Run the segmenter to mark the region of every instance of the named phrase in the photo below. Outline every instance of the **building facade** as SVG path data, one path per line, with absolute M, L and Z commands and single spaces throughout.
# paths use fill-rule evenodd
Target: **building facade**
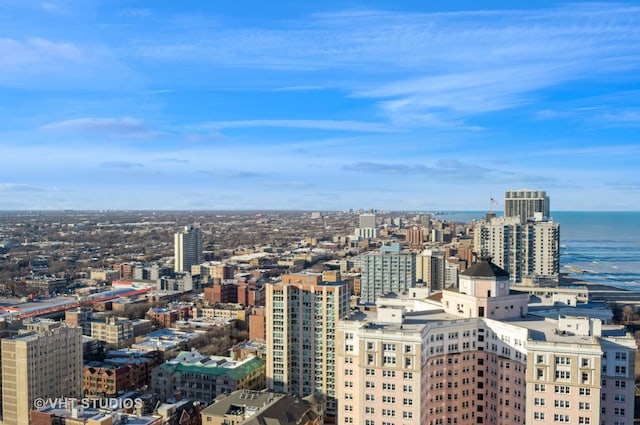
M 376 314 L 366 311 L 356 311 L 338 324 L 336 343 L 337 355 L 338 423 L 363 425 L 393 423 L 397 425 L 494 424 L 580 424 L 619 425 L 633 422 L 633 373 L 636 345 L 634 337 L 622 327 L 602 325 L 601 320 L 588 317 L 561 315 L 556 319 L 529 314 L 526 294 L 511 293 L 508 274 L 487 259 L 483 259 L 460 274 L 460 287 L 455 290 L 443 290 L 439 306 L 432 299 L 420 310 L 412 301 L 400 306 L 398 298 L 379 300 Z
M 347 314 L 349 302 L 347 284 L 340 282 L 322 282 L 320 274 L 298 275 L 284 275 L 281 282 L 266 284 L 266 307 L 267 387 L 272 390 L 302 397 L 310 395 L 320 395 L 326 400 L 327 416 L 336 417 L 336 401 L 335 334 L 337 322 Z
M 496 264 L 505 269 L 510 275 L 512 283 L 520 283 L 525 278 L 547 277 L 557 279 L 560 269 L 560 225 L 550 220 L 545 220 L 538 214 L 539 221 L 531 221 L 521 224 L 519 217 L 498 217 L 476 222 L 474 230 L 474 247 L 477 254 L 491 256 Z
M 209 404 L 216 397 L 221 394 L 243 389 L 250 390 L 260 390 L 265 388 L 265 361 L 257 357 L 251 357 L 241 361 L 236 361 L 228 357 L 206 356 L 195 351 L 180 353 L 176 358 L 152 369 L 151 387 L 153 392 L 163 400 L 174 398 L 184 398 Z
M 543 217 L 550 218 L 550 201 L 545 191 L 531 190 L 507 190 L 505 193 L 504 217 L 518 217 L 521 224 L 525 224 L 528 220 L 534 217 L 535 213 L 541 213 Z
M 380 252 L 368 252 L 360 256 L 361 262 L 361 280 L 360 287 L 361 295 L 360 304 L 375 304 L 377 297 L 391 293 L 399 293 L 403 292 L 413 285 L 416 273 L 416 257 L 414 253 L 410 252 L 402 252 L 399 244 L 395 243 L 391 245 L 381 247 Z
M 201 229 L 192 227 L 185 227 L 183 231 L 175 232 L 174 241 L 174 272 L 191 272 L 191 266 L 202 263 L 202 233 Z
M 5 338 L 1 340 L 2 363 L 2 425 L 28 425 L 31 411 L 37 398 L 46 399 L 82 397 L 82 332 L 81 328 L 46 320 L 31 322 L 23 333 L 9 338 Z

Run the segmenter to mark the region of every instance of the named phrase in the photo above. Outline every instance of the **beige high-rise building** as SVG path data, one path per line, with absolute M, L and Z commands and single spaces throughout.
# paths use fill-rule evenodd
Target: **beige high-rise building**
M 444 425 L 449 424 L 533 425 L 562 424 L 619 425 L 633 423 L 634 376 L 636 345 L 635 338 L 621 326 L 605 325 L 600 319 L 564 314 L 537 316 L 527 308 L 528 294 L 511 292 L 508 274 L 485 257 L 460 274 L 459 288 L 442 291 L 440 304 L 435 297 L 419 300 L 413 289 L 402 295 L 378 299 L 376 311 L 355 311 L 337 324 L 336 351 L 338 424 Z
M 326 411 L 329 418 L 336 416 L 335 389 L 336 372 L 335 363 L 335 339 L 336 323 L 348 313 L 349 293 L 347 284 L 342 282 L 321 282 L 321 274 L 293 274 L 283 276 L 282 282 L 266 283 L 266 317 L 267 387 L 272 390 L 297 396 L 319 395 L 326 399 Z
M 46 320 L 41 320 L 28 324 L 24 333 L 1 340 L 2 362 L 2 424 L 7 425 L 28 425 L 30 421 L 30 412 L 37 398 L 50 399 L 77 398 L 82 396 L 82 368 L 83 364 L 82 343 L 82 328 L 67 325 L 63 323 Z
M 416 274 L 415 278 L 416 282 L 422 282 L 428 286 L 433 290 L 440 290 L 444 288 L 445 280 L 445 253 L 439 250 L 427 249 L 416 256 Z

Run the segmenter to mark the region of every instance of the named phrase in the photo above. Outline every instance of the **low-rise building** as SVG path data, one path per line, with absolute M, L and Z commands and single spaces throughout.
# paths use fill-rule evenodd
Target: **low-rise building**
M 196 351 L 180 353 L 177 357 L 153 369 L 151 386 L 152 390 L 163 400 L 174 398 L 184 398 L 209 403 L 220 394 L 232 392 L 241 389 L 259 390 L 265 388 L 265 361 L 257 357 L 251 357 L 241 361 L 237 361 L 227 357 L 211 356 L 204 356 Z
M 217 397 L 212 404 L 201 411 L 202 424 L 221 425 L 233 424 L 238 425 L 287 424 L 304 425 L 319 425 L 324 424 L 321 404 L 313 397 L 301 399 L 285 394 L 266 391 L 259 392 L 255 391 L 240 390 L 229 394 L 224 394 Z

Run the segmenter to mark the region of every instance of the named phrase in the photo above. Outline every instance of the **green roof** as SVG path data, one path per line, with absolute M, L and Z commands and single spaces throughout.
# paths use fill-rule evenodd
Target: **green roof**
M 172 374 L 177 372 L 180 373 L 195 373 L 217 377 L 220 376 L 228 376 L 237 381 L 264 367 L 266 363 L 264 360 L 257 357 L 254 357 L 241 363 L 237 366 L 233 368 L 216 366 L 208 366 L 200 364 L 179 363 L 175 364 L 170 364 L 166 363 L 160 366 L 166 371 Z

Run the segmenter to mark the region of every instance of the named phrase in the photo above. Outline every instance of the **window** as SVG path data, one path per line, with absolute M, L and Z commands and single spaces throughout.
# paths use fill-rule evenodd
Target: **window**
M 619 402 L 625 402 L 626 400 L 626 398 L 624 394 L 616 394 L 614 397 L 614 401 Z
M 534 401 L 534 405 L 537 406 L 544 406 L 545 404 L 545 399 L 543 398 L 535 398 Z
M 622 380 L 616 380 L 615 383 L 615 387 L 621 388 L 625 388 L 626 386 L 626 382 Z
M 394 365 L 396 364 L 396 360 L 395 356 L 385 356 L 384 355 L 383 360 L 384 365 Z
M 580 416 L 579 419 L 578 423 L 581 424 L 590 424 L 590 418 L 588 417 L 584 417 Z
M 615 359 L 618 360 L 626 360 L 627 358 L 627 353 L 625 352 L 616 352 L 615 355 Z
M 412 419 L 413 417 L 413 413 L 408 411 L 404 411 L 403 414 L 403 418 L 406 419 Z
M 588 402 L 580 402 L 579 405 L 579 410 L 590 410 L 590 403 Z
M 537 420 L 545 420 L 545 413 L 543 412 L 534 412 L 534 419 Z
M 366 371 L 365 370 L 367 376 L 374 376 L 375 374 L 375 369 L 373 369 L 367 368 Z
M 614 408 L 614 415 L 619 416 L 624 416 L 625 414 L 625 408 Z
M 626 374 L 626 366 L 615 366 L 615 373 L 618 374 Z
M 570 394 L 570 387 L 566 386 L 555 386 L 554 389 L 555 389 L 555 393 L 568 394 Z
M 404 398 L 403 401 L 403 405 L 407 406 L 409 405 L 413 405 L 413 399 L 409 398 Z
M 404 372 L 403 377 L 405 379 L 413 379 L 413 373 L 411 372 Z
M 365 407 L 365 413 L 368 414 L 375 414 L 375 408 L 371 407 Z
M 544 384 L 535 384 L 534 389 L 537 392 L 545 392 L 546 390 L 546 388 Z
M 569 417 L 568 415 L 560 414 L 554 414 L 554 420 L 555 422 L 568 423 L 569 421 Z
M 557 379 L 566 380 L 570 380 L 570 372 L 568 371 L 560 370 L 555 372 L 555 378 Z
M 365 394 L 365 397 L 366 401 L 370 401 L 374 402 L 375 400 L 375 396 L 372 394 Z
M 413 392 L 413 387 L 410 385 L 403 385 L 403 392 L 405 392 L 409 393 Z
M 579 392 L 581 396 L 589 396 L 591 395 L 591 391 L 590 388 L 580 388 Z
M 383 370 L 383 377 L 385 377 L 394 378 L 396 375 L 395 371 L 389 370 Z
M 555 400 L 554 402 L 554 406 L 557 408 L 569 408 L 570 406 L 570 405 L 569 401 L 565 400 Z
M 555 364 L 558 365 L 570 365 L 570 357 L 559 356 L 555 358 Z
M 382 402 L 385 403 L 391 404 L 395 404 L 395 397 L 389 396 L 383 396 L 382 398 Z
M 389 409 L 382 409 L 382 415 L 385 416 L 391 416 L 391 417 L 395 416 L 395 410 Z

